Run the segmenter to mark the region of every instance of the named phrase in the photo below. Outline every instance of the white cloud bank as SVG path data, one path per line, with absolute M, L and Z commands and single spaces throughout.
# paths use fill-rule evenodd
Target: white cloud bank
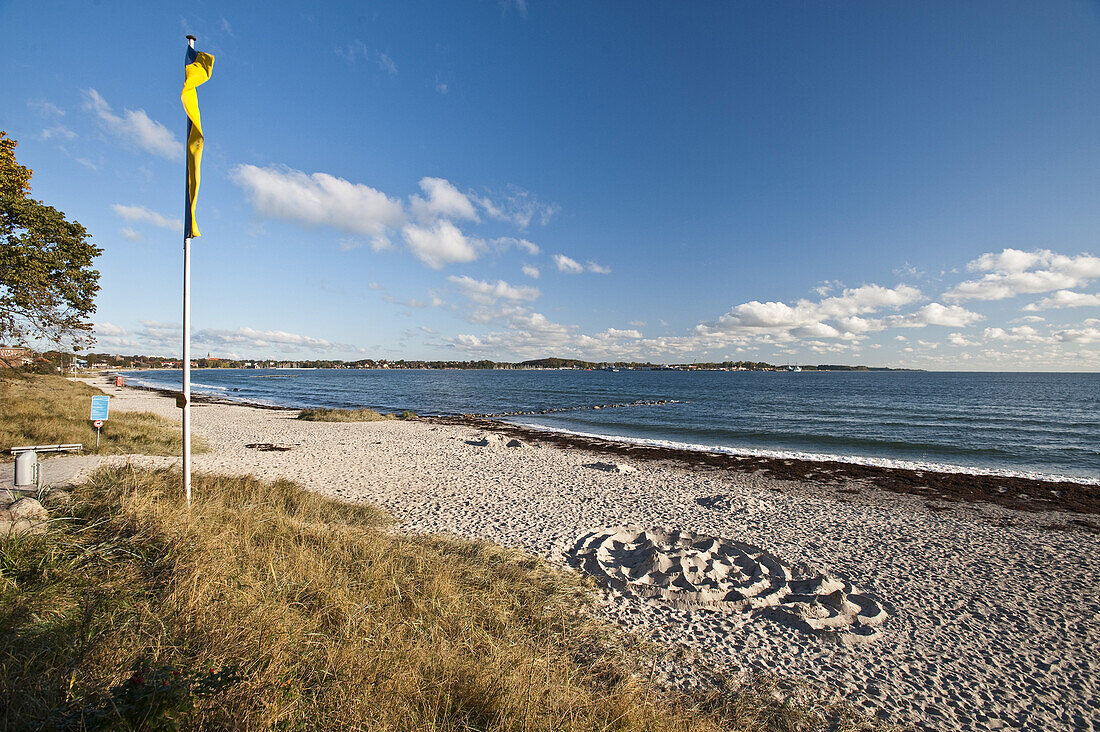
M 611 268 L 607 267 L 590 260 L 585 265 L 563 254 L 554 254 L 553 259 L 558 270 L 568 274 L 578 274 L 586 272 L 590 272 L 600 274 L 610 274 Z
M 965 281 L 946 292 L 943 296 L 949 300 L 1000 300 L 1024 294 L 1035 294 L 1077 288 L 1100 276 L 1100 258 L 1089 254 L 1070 256 L 1055 253 L 1049 250 L 1024 251 L 1007 248 L 999 253 L 987 253 L 967 264 L 970 271 L 988 273 L 978 279 Z
M 115 204 L 111 207 L 115 214 L 128 221 L 147 223 L 182 234 L 183 229 L 182 220 L 170 218 L 142 206 Z
M 272 167 L 263 168 L 252 165 L 237 165 L 231 172 L 232 179 L 244 189 L 254 210 L 263 216 L 315 226 L 326 225 L 347 233 L 367 237 L 379 247 L 384 247 L 388 229 L 401 226 L 406 219 L 401 203 L 376 189 L 323 173 L 307 174 L 293 169 Z
M 1074 325 L 1046 325 L 1041 317 L 1027 316 L 1025 325 L 991 324 L 982 331 L 967 330 L 991 317 L 957 303 L 932 302 L 919 288 L 901 283 L 894 287 L 872 284 L 840 289 L 840 283 L 830 283 L 820 299 L 802 299 L 792 302 L 751 300 L 735 305 L 715 320 L 702 322 L 683 335 L 645 336 L 639 328 L 625 329 L 610 328 L 587 334 L 578 326 L 556 323 L 519 301 L 502 302 L 491 308 L 481 302 L 464 316 L 472 323 L 495 323 L 488 332 L 463 334 L 439 341 L 469 355 L 502 358 L 506 356 L 524 357 L 552 354 L 596 359 L 667 360 L 699 358 L 710 360 L 776 358 L 783 354 L 835 354 L 854 361 L 862 358 L 862 349 L 880 349 L 898 340 L 902 359 L 934 368 L 985 367 L 1071 366 L 1082 369 L 1100 364 L 1094 345 L 1100 342 L 1100 319 L 1092 318 Z M 1044 267 L 1080 281 L 1092 276 L 1094 258 L 1087 254 L 1071 257 L 1051 253 L 1006 251 L 978 257 L 971 269 L 993 268 L 1001 275 L 1015 271 L 1034 272 Z M 1061 290 L 1035 307 L 1073 307 L 1094 305 L 1093 296 Z M 580 262 L 561 254 L 552 258 L 559 271 L 576 274 L 587 270 Z M 930 335 L 912 340 L 896 333 L 900 329 L 931 329 Z M 937 338 L 935 328 L 951 329 Z M 893 331 L 886 342 L 877 334 Z
M 362 353 L 363 349 L 351 345 L 279 330 L 262 330 L 248 327 L 233 329 L 210 328 L 193 331 L 191 336 L 192 344 L 200 348 L 212 350 L 212 355 L 231 358 L 252 357 L 278 357 L 291 354 L 302 355 L 323 352 Z M 139 329 L 132 331 L 109 322 L 95 323 L 94 330 L 100 348 L 123 350 L 151 355 L 179 357 L 181 352 L 182 326 L 177 324 L 143 320 Z
M 474 261 L 485 247 L 485 243 L 479 239 L 469 237 L 464 234 L 450 221 L 440 220 L 429 228 L 411 224 L 402 228 L 402 235 L 409 248 L 416 257 L 433 269 L 439 269 L 448 264 Z
M 455 221 L 480 222 L 478 206 L 495 218 L 529 223 L 529 216 L 509 213 L 489 200 L 464 193 L 448 180 L 436 177 L 424 177 L 418 182 L 421 193 L 409 196 L 407 205 L 377 189 L 324 173 L 309 174 L 289 168 L 274 166 L 262 167 L 248 164 L 235 166 L 231 172 L 232 180 L 244 190 L 256 214 L 312 226 L 328 226 L 345 233 L 369 239 L 372 249 L 379 251 L 392 248 L 392 236 L 399 234 L 411 253 L 432 269 L 439 269 L 450 264 L 471 262 L 487 251 L 501 252 L 514 248 L 533 256 L 540 254 L 540 247 L 525 238 L 497 237 L 490 242 L 462 231 Z M 346 250 L 358 248 L 359 242 L 346 240 L 340 246 Z M 590 262 L 593 271 L 605 271 L 600 266 Z
M 1024 311 L 1032 312 L 1050 309 L 1058 309 L 1078 307 L 1100 307 L 1100 294 L 1089 294 L 1079 293 L 1067 290 L 1061 290 L 1056 292 L 1051 296 L 1042 299 L 1034 303 L 1030 303 L 1023 308 Z
M 461 293 L 471 300 L 480 304 L 491 305 L 502 299 L 513 301 L 533 301 L 539 297 L 540 292 L 537 288 L 528 286 L 513 286 L 502 280 L 493 283 L 477 280 L 467 276 L 450 276 L 448 280 L 458 286 Z
M 122 115 L 115 114 L 104 98 L 93 88 L 84 90 L 85 101 L 84 108 L 94 114 L 105 128 L 125 142 L 132 144 L 146 151 L 170 160 L 180 160 L 183 156 L 183 145 L 167 127 L 149 117 L 144 110 L 124 109 Z
M 474 197 L 477 203 L 490 218 L 511 223 L 521 230 L 526 230 L 533 222 L 545 225 L 561 210 L 559 205 L 542 201 L 526 190 L 516 187 L 512 187 L 506 192 Z
M 474 205 L 469 198 L 448 181 L 441 178 L 423 177 L 418 185 L 428 198 L 413 195 L 410 199 L 410 211 L 419 221 L 428 222 L 441 218 L 453 218 L 477 221 L 478 217 Z

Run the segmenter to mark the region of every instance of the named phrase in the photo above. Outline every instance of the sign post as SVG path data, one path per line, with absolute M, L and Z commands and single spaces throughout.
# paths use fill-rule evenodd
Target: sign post
M 97 429 L 96 446 L 98 450 L 99 442 L 100 430 L 109 416 L 109 395 L 92 396 L 90 415 L 93 425 Z

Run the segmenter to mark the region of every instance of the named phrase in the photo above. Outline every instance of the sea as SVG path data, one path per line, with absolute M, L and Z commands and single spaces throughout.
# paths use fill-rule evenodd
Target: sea
M 1051 373 L 833 372 L 490 370 L 206 369 L 192 371 L 192 391 L 244 402 L 286 407 L 369 408 L 386 412 L 410 410 L 422 415 L 500 414 L 502 420 L 526 426 L 658 446 L 772 457 L 836 460 L 873 465 L 1071 480 L 1100 484 L 1100 373 Z M 179 390 L 182 378 L 180 370 L 126 371 L 127 384 Z

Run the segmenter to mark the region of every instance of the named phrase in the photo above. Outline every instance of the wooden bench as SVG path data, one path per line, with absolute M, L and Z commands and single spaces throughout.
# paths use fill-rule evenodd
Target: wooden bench
M 43 445 L 14 447 L 10 448 L 10 455 L 17 455 L 24 452 L 32 451 L 37 453 L 50 452 L 68 452 L 83 451 L 82 443 Z

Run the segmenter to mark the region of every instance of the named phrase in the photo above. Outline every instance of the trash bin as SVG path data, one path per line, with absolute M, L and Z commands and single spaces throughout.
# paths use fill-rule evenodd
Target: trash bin
M 17 487 L 37 485 L 38 470 L 37 453 L 33 451 L 27 451 L 19 454 L 16 459 L 15 464 L 15 473 L 14 486 Z

